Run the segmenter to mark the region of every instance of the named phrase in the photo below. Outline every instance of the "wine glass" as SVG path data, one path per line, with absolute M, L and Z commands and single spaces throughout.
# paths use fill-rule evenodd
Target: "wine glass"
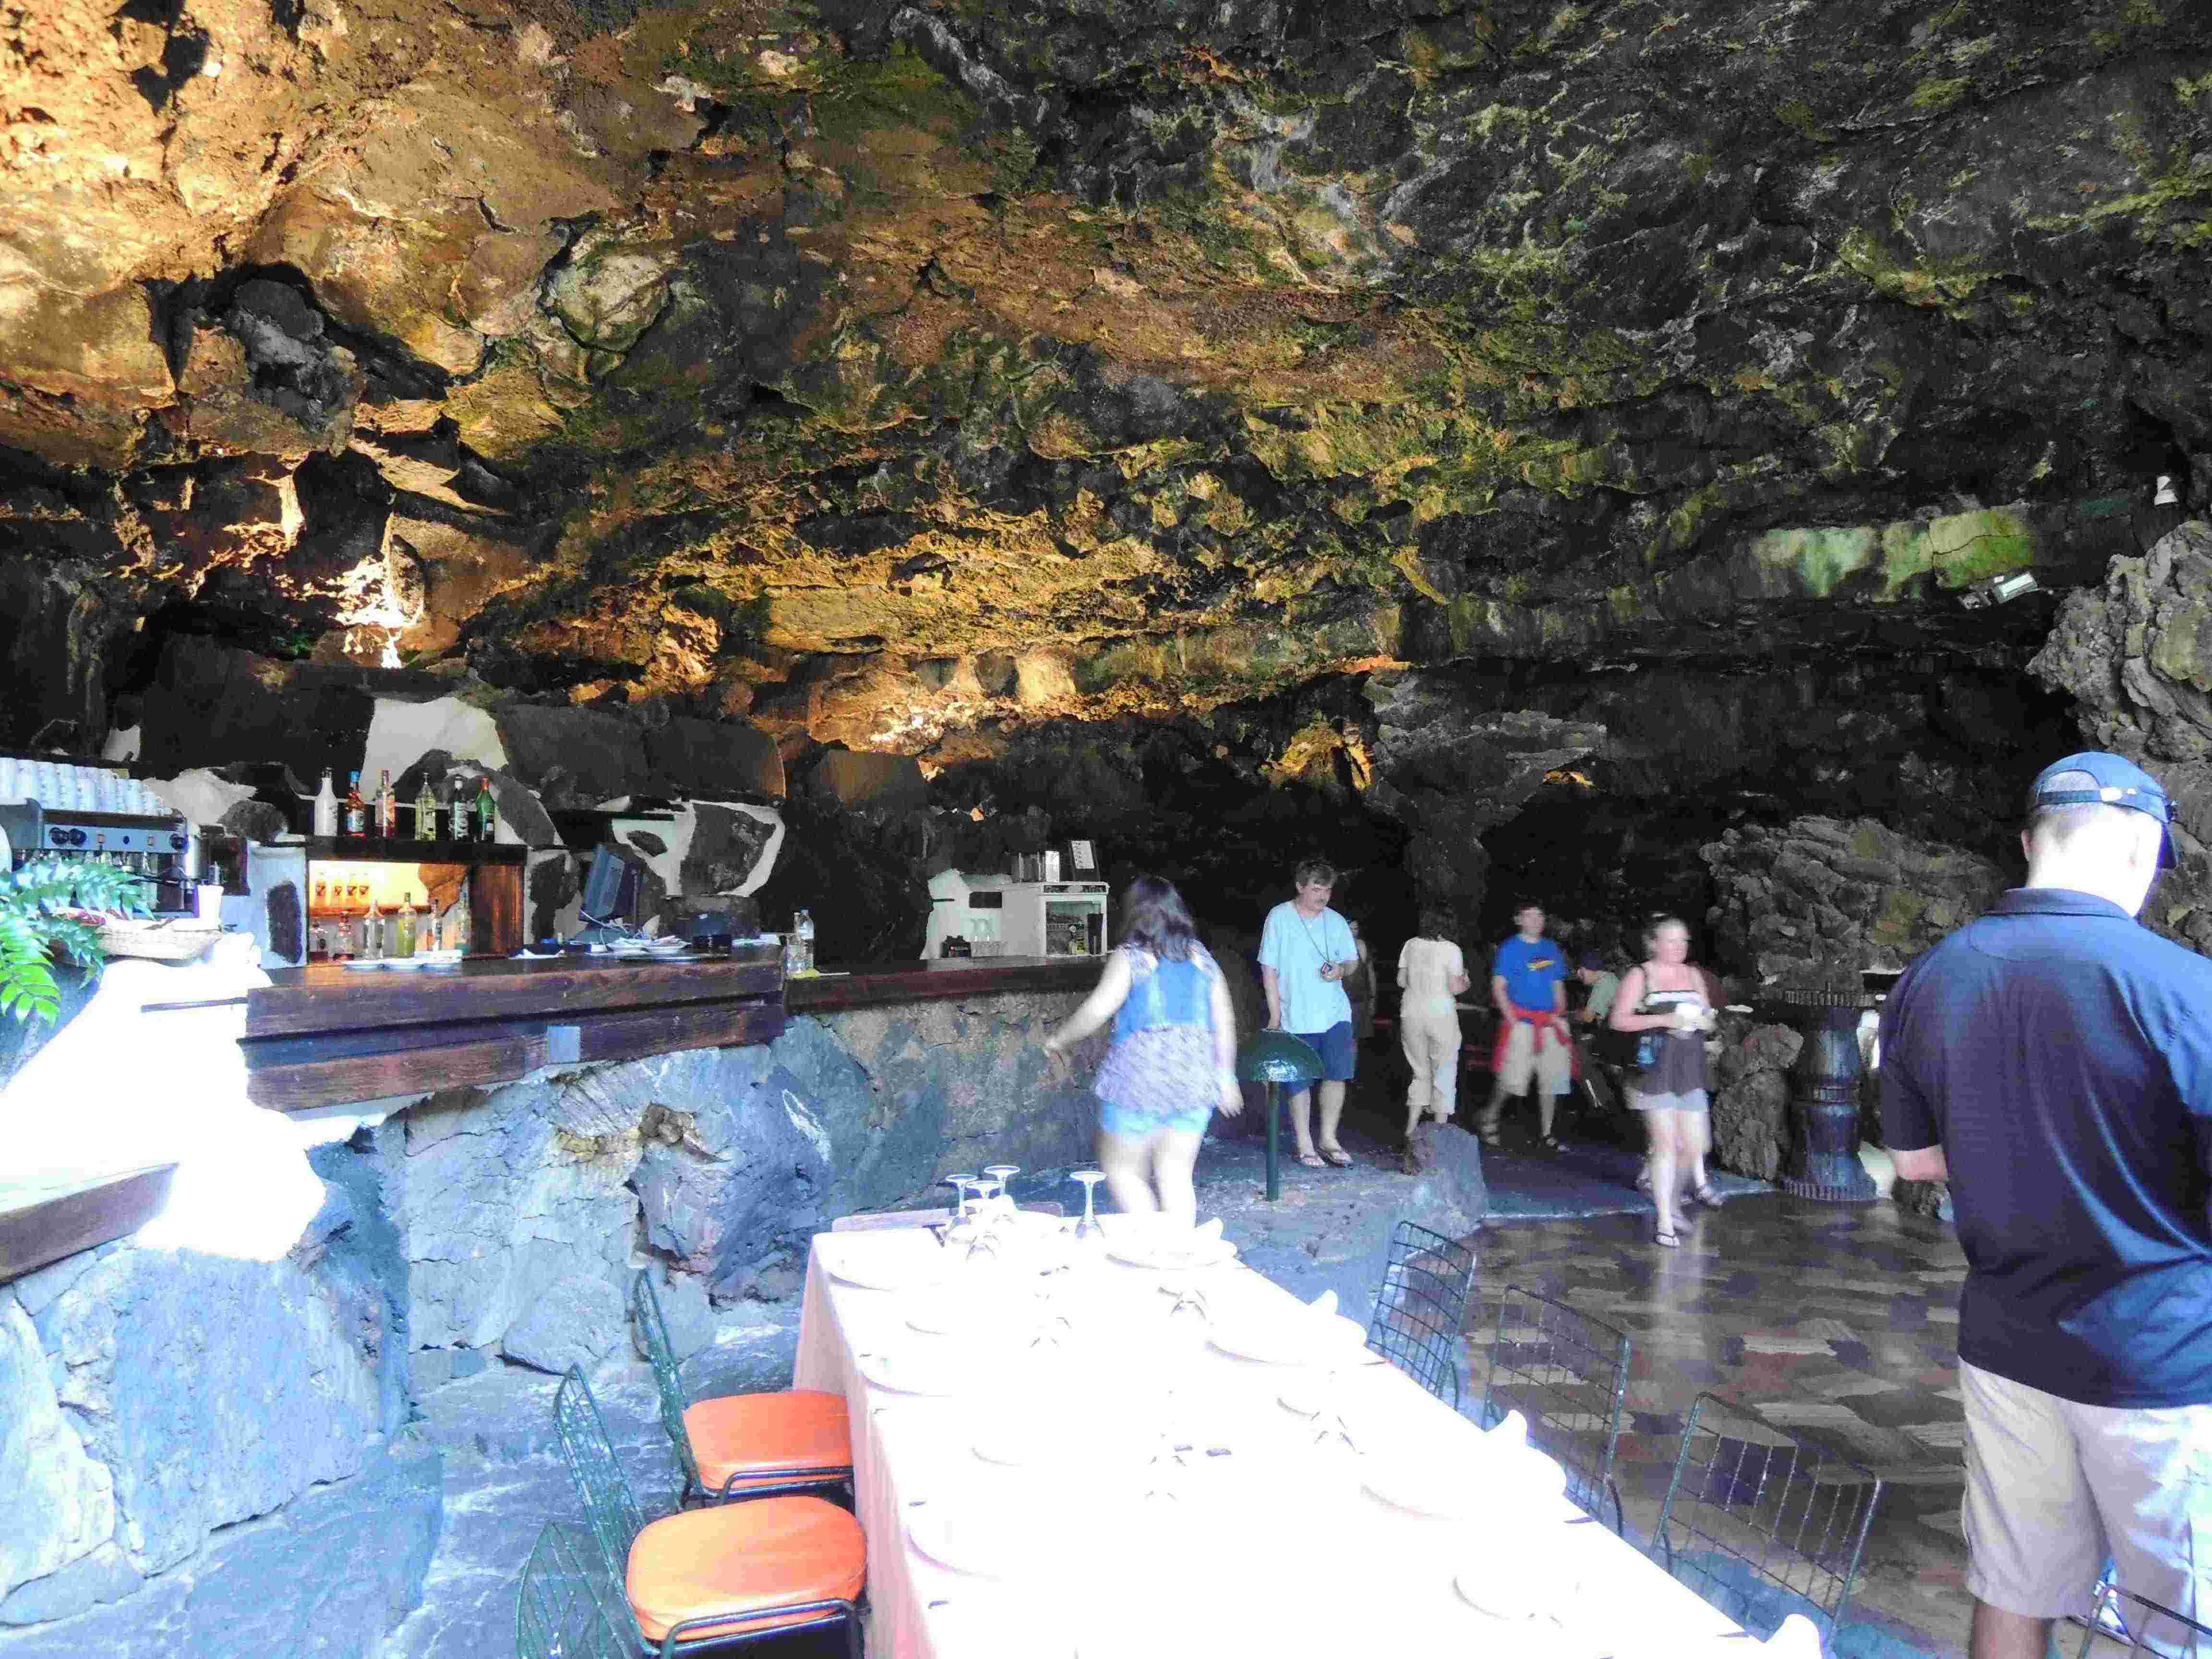
M 957 1173 L 944 1177 L 937 1183 L 953 1187 L 956 1190 L 956 1209 L 953 1220 L 956 1224 L 968 1219 L 968 1188 L 978 1178 L 972 1174 Z
M 1068 1179 L 1085 1184 L 1085 1210 L 1074 1230 L 1077 1239 L 1085 1239 L 1098 1230 L 1094 1213 L 1095 1188 L 1097 1182 L 1104 1178 L 1103 1170 L 1089 1169 L 1072 1172 Z
M 1010 1188 L 1011 1177 L 1020 1173 L 1020 1166 L 1006 1164 L 998 1164 L 984 1167 L 984 1175 L 996 1180 L 999 1195 L 1006 1195 L 1010 1208 L 1012 1202 Z

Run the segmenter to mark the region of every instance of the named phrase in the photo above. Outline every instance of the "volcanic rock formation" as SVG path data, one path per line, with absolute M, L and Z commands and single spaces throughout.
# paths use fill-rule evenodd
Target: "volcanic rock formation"
M 2025 676 L 2063 588 L 2093 589 L 2154 538 L 2153 476 L 2211 494 L 2212 17 L 2199 8 L 2098 0 L 2057 11 L 1978 0 L 1802 9 L 1758 0 L 1085 0 L 633 5 L 627 0 L 54 0 L 0 17 L 0 645 L 11 674 L 0 740 L 98 743 L 126 725 L 178 635 L 206 635 L 265 659 L 428 668 L 456 695 L 628 705 L 643 718 L 750 720 L 798 758 L 819 744 L 921 757 L 939 807 L 1047 810 L 1025 754 L 1088 753 L 1137 849 L 1149 808 L 1196 825 L 1237 791 L 1269 787 L 1291 804 L 1244 845 L 1264 862 L 1316 836 L 1474 913 L 1515 818 L 1590 825 L 1584 871 L 1654 856 L 1682 869 L 1721 823 L 1868 815 L 1997 856 L 2016 789 L 2069 710 Z M 2100 665 L 2049 676 L 2171 759 L 2193 668 L 2159 668 L 2166 701 L 2115 702 Z M 2179 558 L 2107 605 L 2200 605 L 2202 562 Z M 1990 577 L 2019 571 L 2041 592 L 1971 610 Z M 2066 661 L 2136 659 L 2091 628 Z

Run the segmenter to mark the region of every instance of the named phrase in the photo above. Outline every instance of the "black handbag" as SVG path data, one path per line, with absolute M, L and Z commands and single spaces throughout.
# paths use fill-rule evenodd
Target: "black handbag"
M 1655 1064 L 1660 1050 L 1658 1045 L 1664 1033 L 1656 1030 L 1637 1032 L 1618 1030 L 1608 1025 L 1601 1028 L 1595 1046 L 1597 1059 L 1607 1065 L 1640 1071 Z

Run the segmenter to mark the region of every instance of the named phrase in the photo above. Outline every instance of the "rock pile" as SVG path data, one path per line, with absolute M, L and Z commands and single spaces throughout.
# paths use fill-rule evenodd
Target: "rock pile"
M 1744 1023 L 1730 1018 L 1723 1026 L 1722 1048 L 1711 1069 L 1713 1089 L 1711 1113 L 1711 1158 L 1720 1167 L 1769 1182 L 1778 1178 L 1790 1143 L 1787 1105 L 1790 1092 L 1790 1071 L 1802 1048 L 1803 1036 L 1790 1025 Z
M 2199 951 L 2212 950 L 2212 663 L 2202 642 L 2212 622 L 2212 524 L 2198 520 L 2182 524 L 2156 542 L 2144 556 L 2114 559 L 2102 592 L 2081 590 L 2066 599 L 2048 642 L 2029 665 L 2034 675 L 2081 699 L 2078 720 L 2088 744 L 2124 753 L 2159 775 L 2169 791 L 2175 818 L 2177 867 L 2162 878 L 2142 916 L 2147 926 Z
M 1808 816 L 1780 828 L 1733 829 L 1700 851 L 1713 875 L 1717 901 L 1707 915 L 1727 969 L 1752 975 L 1764 988 L 1856 989 L 1861 969 L 1898 968 L 1955 928 L 1984 912 L 2008 884 L 2005 872 L 1979 855 L 1906 837 L 1869 818 L 1848 822 Z

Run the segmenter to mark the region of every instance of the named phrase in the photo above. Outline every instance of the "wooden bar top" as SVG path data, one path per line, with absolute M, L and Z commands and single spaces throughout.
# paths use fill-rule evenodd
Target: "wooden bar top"
M 783 982 L 774 946 L 761 946 L 742 953 L 654 957 L 569 955 L 524 960 L 484 957 L 443 969 L 368 969 L 327 963 L 270 971 L 270 984 L 249 994 L 246 1036 L 250 1039 L 350 1029 L 559 1015 L 583 1011 L 650 1007 L 774 994 Z
M 942 958 L 878 964 L 826 964 L 823 976 L 792 978 L 785 982 L 785 1005 L 791 1012 L 821 1012 L 902 1001 L 950 1000 L 968 996 L 1018 992 L 1087 992 L 1096 986 L 1105 963 L 1103 957 Z

